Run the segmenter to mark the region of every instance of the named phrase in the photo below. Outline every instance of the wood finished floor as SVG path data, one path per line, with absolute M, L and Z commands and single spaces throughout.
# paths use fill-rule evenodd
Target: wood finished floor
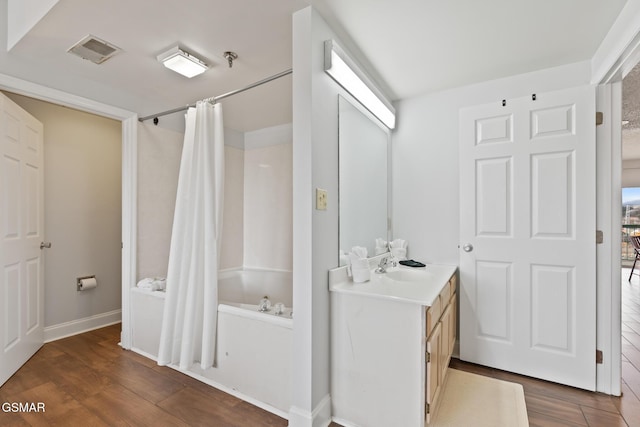
M 471 364 L 453 359 L 449 367 L 521 384 L 523 385 L 530 427 L 580 426 L 595 427 L 640 427 L 640 275 L 634 275 L 631 282 L 627 281 L 631 269 L 622 269 L 622 388 L 623 396 L 619 398 L 599 393 L 593 393 L 485 367 Z
M 5 413 L 0 410 L 0 426 L 44 426 L 55 425 L 67 427 L 110 426 L 214 426 L 229 427 L 266 426 L 286 426 L 288 421 L 169 368 L 157 366 L 153 361 L 130 351 L 124 351 L 118 346 L 120 330 L 119 324 L 46 344 L 15 374 L 0 389 L 0 402 L 44 402 L 46 411 L 42 413 Z
M 120 324 L 46 344 L 8 381 L 0 388 L 0 402 L 45 402 L 46 413 L 0 413 L 0 426 L 159 426 L 199 426 L 232 427 L 287 426 L 287 421 L 171 369 L 157 366 L 153 361 L 129 351 L 124 351 L 118 347 Z M 622 272 L 623 306 L 622 345 L 623 397 L 619 398 L 597 393 L 593 393 L 463 362 L 453 358 L 451 364 L 453 368 L 522 384 L 524 388 L 530 427 L 576 426 L 599 427 L 640 427 L 640 276 L 634 276 L 630 283 L 626 281 L 629 269 Z M 340 427 L 333 422 L 331 427 Z

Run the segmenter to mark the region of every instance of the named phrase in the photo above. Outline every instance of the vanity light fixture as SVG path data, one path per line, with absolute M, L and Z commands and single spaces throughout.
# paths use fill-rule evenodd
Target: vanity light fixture
M 178 46 L 176 46 L 157 56 L 157 60 L 161 62 L 166 67 L 180 74 L 189 78 L 193 77 L 202 73 L 208 69 L 208 67 L 206 63 L 192 54 L 185 51 Z
M 395 129 L 395 109 L 381 92 L 370 80 L 351 58 L 338 46 L 334 40 L 325 40 L 325 47 L 324 70 L 330 76 L 356 99 L 385 125 L 390 129 Z

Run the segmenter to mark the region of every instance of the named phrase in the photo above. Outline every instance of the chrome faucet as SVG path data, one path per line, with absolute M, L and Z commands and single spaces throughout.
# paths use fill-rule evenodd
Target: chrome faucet
M 388 256 L 383 258 L 382 258 L 379 263 L 377 268 L 375 269 L 375 273 L 382 274 L 382 273 L 386 273 L 387 269 L 387 268 L 396 266 L 396 261 L 392 259 L 392 256 Z

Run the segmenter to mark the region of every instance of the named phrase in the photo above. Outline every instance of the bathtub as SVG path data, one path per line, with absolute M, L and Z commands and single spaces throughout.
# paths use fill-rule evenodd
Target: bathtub
M 229 303 L 234 304 L 257 305 L 263 297 L 267 296 L 274 305 L 279 302 L 284 303 L 285 307 L 291 308 L 293 299 L 292 292 L 292 273 L 285 271 L 243 270 L 233 270 L 219 273 L 218 280 L 218 298 L 220 303 L 225 304 Z
M 291 401 L 292 373 L 292 281 L 290 272 L 257 270 L 235 270 L 219 272 L 218 289 L 218 324 L 216 354 L 216 367 L 203 370 L 196 363 L 185 373 L 287 419 Z M 131 300 L 132 350 L 153 359 L 157 358 L 164 305 L 165 292 L 147 291 L 132 287 Z M 258 303 L 266 295 L 273 304 L 280 302 L 286 306 L 282 315 L 275 315 L 273 309 L 268 312 L 258 312 Z

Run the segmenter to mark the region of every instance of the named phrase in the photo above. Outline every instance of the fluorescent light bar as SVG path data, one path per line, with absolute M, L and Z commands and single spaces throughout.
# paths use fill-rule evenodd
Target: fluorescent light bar
M 330 76 L 382 122 L 386 126 L 390 129 L 395 129 L 395 110 L 391 104 L 373 84 L 344 51 L 332 40 L 327 40 L 325 43 L 325 70 Z
M 168 51 L 158 55 L 157 59 L 166 67 L 180 74 L 189 78 L 193 77 L 202 73 L 208 69 L 208 65 L 198 58 L 176 46 Z

